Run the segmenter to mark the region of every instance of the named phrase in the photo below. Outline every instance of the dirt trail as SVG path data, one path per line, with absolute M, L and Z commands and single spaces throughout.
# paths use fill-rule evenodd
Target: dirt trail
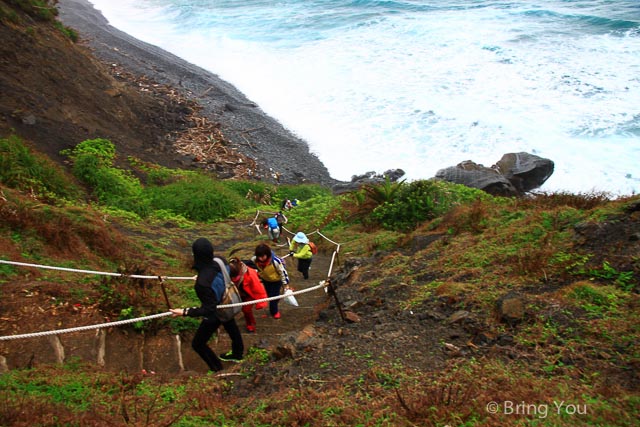
M 106 349 L 99 350 L 95 331 L 79 332 L 40 338 L 0 341 L 0 362 L 4 360 L 8 368 L 21 368 L 32 364 L 60 362 L 64 359 L 75 357 L 91 362 L 96 362 L 96 354 L 106 350 L 104 365 L 106 369 L 136 371 L 144 369 L 170 373 L 180 371 L 175 350 L 176 337 L 167 330 L 145 335 L 131 334 L 128 328 L 107 328 L 106 333 Z M 87 305 L 69 292 L 66 284 L 38 280 L 26 274 L 3 285 L 3 294 L 0 303 L 0 313 L 5 321 L 0 324 L 0 336 L 39 332 L 104 323 L 105 318 L 96 305 Z M 299 306 L 293 306 L 281 300 L 279 305 L 282 316 L 279 320 L 262 316 L 268 314 L 268 308 L 256 311 L 257 333 L 247 333 L 243 316 L 239 314 L 236 319 L 242 332 L 246 350 L 253 346 L 268 349 L 278 346 L 284 337 L 291 334 L 296 335 L 308 325 L 315 323 L 319 310 L 330 299 L 322 287 L 296 296 Z M 211 230 L 190 230 L 181 232 L 175 237 L 180 243 L 173 240 L 167 244 L 167 249 L 181 253 L 187 261 L 190 257 L 190 243 L 197 237 L 206 236 L 211 238 L 218 254 L 228 257 L 230 248 L 238 249 L 236 255 L 244 259 L 250 257 L 257 244 L 266 240 L 245 222 L 239 222 L 223 225 L 228 234 Z M 285 258 L 292 288 L 296 291 L 314 287 L 327 278 L 331 257 L 331 252 L 315 254 L 308 280 L 304 280 L 296 268 L 296 261 L 290 257 Z M 207 368 L 190 347 L 192 333 L 186 332 L 181 338 L 183 344 L 181 352 L 184 359 L 184 369 L 191 372 L 206 372 Z M 221 328 L 217 342 L 213 339 L 210 344 L 216 353 L 223 353 L 230 349 L 229 337 Z M 153 231 L 156 235 L 150 235 L 146 232 L 136 233 L 137 238 L 151 240 L 156 239 L 161 232 L 166 236 L 172 233 L 167 229 Z M 288 254 L 288 246 L 283 246 L 273 248 L 279 256 Z M 62 345 L 65 350 L 56 352 L 52 348 Z M 232 238 L 224 239 L 223 234 L 232 235 Z M 320 237 L 315 235 L 314 241 L 319 241 Z
M 285 335 L 302 331 L 305 326 L 312 324 L 316 321 L 319 311 L 326 306 L 330 299 L 323 286 L 314 290 L 295 295 L 299 306 L 293 306 L 282 300 L 278 303 L 282 319 L 274 319 L 268 315 L 268 308 L 254 311 L 257 323 L 256 333 L 246 333 L 244 316 L 238 315 L 236 319 L 241 329 L 246 349 L 252 346 L 266 347 L 274 345 Z M 310 270 L 309 279 L 305 280 L 297 269 L 297 261 L 291 257 L 286 257 L 285 261 L 290 280 L 290 286 L 295 292 L 315 287 L 328 278 L 329 270 L 331 265 L 332 253 L 322 251 L 314 255 Z M 272 246 L 277 255 L 284 257 L 288 251 L 288 247 L 283 243 Z M 216 348 L 225 349 L 224 345 L 230 345 L 224 331 L 220 336 Z M 254 239 L 249 239 L 250 245 L 254 246 L 263 241 L 264 237 L 259 236 L 255 231 L 249 231 L 254 234 Z M 308 234 L 312 241 L 319 242 L 323 238 L 316 234 Z M 281 242 L 291 235 L 285 231 Z M 334 262 L 333 273 L 339 266 Z

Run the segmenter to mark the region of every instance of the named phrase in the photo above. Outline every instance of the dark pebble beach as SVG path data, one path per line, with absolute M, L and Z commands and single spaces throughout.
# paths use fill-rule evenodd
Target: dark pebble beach
M 201 114 L 215 123 L 219 123 L 224 134 L 241 153 L 253 159 L 265 170 L 271 170 L 279 175 L 280 183 L 317 183 L 330 186 L 336 183 L 322 162 L 310 152 L 308 144 L 283 127 L 278 121 L 264 113 L 259 106 L 248 99 L 232 85 L 224 81 L 214 74 L 157 47 L 136 39 L 110 25 L 98 10 L 86 0 L 60 0 L 58 6 L 60 13 L 59 18 L 63 24 L 76 30 L 79 34 L 82 42 L 87 44 L 96 58 L 109 64 L 117 64 L 135 75 L 145 75 L 160 84 L 174 87 L 187 97 L 196 101 L 203 107 Z

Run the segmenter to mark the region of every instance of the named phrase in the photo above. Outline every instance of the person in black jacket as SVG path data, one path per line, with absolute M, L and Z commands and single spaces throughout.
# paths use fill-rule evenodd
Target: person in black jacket
M 241 332 L 234 318 L 226 322 L 221 322 L 216 315 L 216 310 L 218 303 L 217 297 L 211 285 L 215 276 L 221 271 L 218 265 L 214 260 L 214 247 L 207 238 L 198 238 L 192 245 L 194 261 L 193 269 L 197 271 L 197 275 L 194 288 L 201 303 L 201 307 L 170 309 L 174 317 L 178 316 L 203 317 L 192 341 L 192 347 L 206 363 L 211 371 L 221 371 L 223 367 L 220 359 L 230 361 L 240 361 L 243 357 L 244 347 Z M 218 357 L 207 344 L 209 340 L 218 329 L 221 324 L 227 332 L 232 342 L 232 350 Z

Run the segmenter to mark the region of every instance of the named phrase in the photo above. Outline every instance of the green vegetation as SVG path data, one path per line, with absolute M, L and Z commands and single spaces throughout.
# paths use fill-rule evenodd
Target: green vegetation
M 32 17 L 44 21 L 53 21 L 58 15 L 58 11 L 55 5 L 58 0 L 7 0 L 7 3 L 18 8 Z
M 238 249 L 256 242 L 238 242 L 237 224 L 249 225 L 257 212 L 278 212 L 282 198 L 299 198 L 300 205 L 287 213 L 291 229 L 321 232 L 341 244 L 341 256 L 367 259 L 344 289 L 364 295 L 372 310 L 384 304 L 383 323 L 390 316 L 425 316 L 445 306 L 448 315 L 462 310 L 470 315 L 461 326 L 494 344 L 470 343 L 467 348 L 482 347 L 471 355 L 460 353 L 447 359 L 439 348 L 412 349 L 432 353 L 439 366 L 410 369 L 405 359 L 388 357 L 382 345 L 379 352 L 345 346 L 335 349 L 340 359 L 313 361 L 316 370 L 304 373 L 298 365 L 308 354 L 277 360 L 267 349 L 249 348 L 244 362 L 234 368 L 232 379 L 210 375 L 175 378 L 147 373 L 108 373 L 85 361 L 71 360 L 62 365 L 41 365 L 12 370 L 0 376 L 0 425 L 242 425 L 483 426 L 514 425 L 559 426 L 634 426 L 640 416 L 640 394 L 631 378 L 638 363 L 640 256 L 627 251 L 638 215 L 628 207 L 638 203 L 639 196 L 610 200 L 602 195 L 543 194 L 520 200 L 497 198 L 469 188 L 436 181 L 386 183 L 339 196 L 318 185 L 282 186 L 250 181 L 221 181 L 203 172 L 174 170 L 132 159 L 120 160 L 113 144 L 105 139 L 87 140 L 67 152 L 72 174 L 34 153 L 17 136 L 0 140 L 0 243 L 3 258 L 140 274 L 189 268 L 188 245 L 193 235 L 209 235 Z M 0 284 L 16 282 L 31 286 L 21 303 L 25 305 L 38 291 L 46 295 L 46 316 L 73 311 L 78 304 L 100 318 L 131 319 L 166 309 L 161 286 L 165 286 L 175 307 L 199 304 L 191 284 L 90 277 L 81 280 L 64 272 L 27 273 L 16 267 L 0 265 Z M 167 318 L 130 327 L 126 333 L 152 335 L 163 327 L 177 334 L 191 333 L 200 322 L 191 318 Z M 497 301 L 510 292 L 523 299 L 523 318 L 508 323 L 498 316 Z M 435 319 L 442 331 L 416 330 L 415 334 L 437 333 L 442 347 L 457 326 Z M 536 404 L 527 415 L 515 416 L 505 409 L 504 402 Z M 348 336 L 351 326 L 327 324 L 325 333 Z M 349 375 L 335 375 L 344 362 L 359 366 Z M 500 411 L 491 415 L 485 406 L 492 401 L 503 403 Z M 288 381 L 265 391 L 265 383 L 278 378 Z M 321 252 L 331 247 L 318 238 Z M 375 324 L 369 339 L 377 339 Z
M 452 209 L 455 205 L 467 204 L 476 200 L 487 200 L 491 197 L 482 191 L 459 185 L 453 185 L 433 180 L 435 181 L 416 181 L 406 185 L 401 183 L 393 184 L 388 183 L 380 187 L 385 188 L 395 185 L 394 189 L 384 191 L 385 198 L 373 198 L 380 203 L 373 211 L 372 218 L 383 227 L 389 229 L 399 229 L 405 231 L 409 231 L 426 221 L 443 215 Z M 365 191 L 369 197 L 372 192 L 368 187 Z
M 255 193 L 263 193 L 267 190 L 263 184 L 254 184 L 247 182 L 229 182 L 219 181 L 203 173 L 180 171 L 146 165 L 135 159 L 130 159 L 131 166 L 146 176 L 146 185 L 130 170 L 117 167 L 115 146 L 110 141 L 103 139 L 85 140 L 71 150 L 63 151 L 72 162 L 74 175 L 92 189 L 93 194 L 101 204 L 111 209 L 116 209 L 133 214 L 141 218 L 152 216 L 161 219 L 177 220 L 177 222 L 194 221 L 206 222 L 224 219 L 249 206 L 256 206 L 255 202 L 244 197 L 249 190 Z
M 72 41 L 74 42 L 74 43 L 78 41 L 79 37 L 77 31 L 71 28 L 64 25 L 58 21 L 54 21 L 54 25 L 58 30 Z
M 50 202 L 60 199 L 72 201 L 77 200 L 80 195 L 80 190 L 64 172 L 62 168 L 44 157 L 33 152 L 25 145 L 21 139 L 15 136 L 11 136 L 7 138 L 0 138 L 0 182 L 9 187 L 26 192 L 30 192 Z

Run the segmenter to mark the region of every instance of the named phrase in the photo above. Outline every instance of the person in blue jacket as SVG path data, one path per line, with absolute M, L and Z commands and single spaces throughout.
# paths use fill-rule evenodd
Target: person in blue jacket
M 276 218 L 277 217 L 269 217 L 262 221 L 263 228 L 265 228 L 270 239 L 275 243 L 279 243 L 280 231 L 280 227 Z

